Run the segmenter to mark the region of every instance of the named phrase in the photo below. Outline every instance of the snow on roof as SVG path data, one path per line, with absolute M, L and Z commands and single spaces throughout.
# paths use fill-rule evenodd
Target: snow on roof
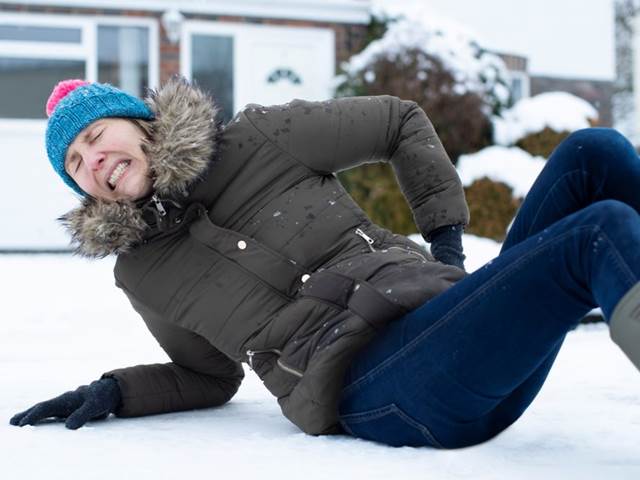
M 360 72 L 365 72 L 365 80 L 372 81 L 374 72 L 367 72 L 367 68 L 379 58 L 384 58 L 396 62 L 407 62 L 411 60 L 404 55 L 408 49 L 419 49 L 439 59 L 447 69 L 451 71 L 457 83 L 456 93 L 463 94 L 469 91 L 492 96 L 505 105 L 510 95 L 507 86 L 508 73 L 504 63 L 500 57 L 483 49 L 469 30 L 445 18 L 439 17 L 419 2 L 389 2 L 375 1 L 373 5 L 373 13 L 379 17 L 383 14 L 396 20 L 389 23 L 387 31 L 383 37 L 372 42 L 361 52 L 341 65 L 347 74 L 354 75 Z M 423 65 L 424 70 L 428 70 L 429 65 Z
M 531 187 L 545 164 L 545 159 L 539 156 L 535 157 L 517 147 L 491 146 L 476 153 L 460 156 L 456 168 L 464 186 L 469 186 L 476 180 L 486 176 L 493 180 L 503 182 L 512 187 L 514 196 L 524 197 Z
M 529 134 L 539 132 L 548 127 L 558 132 L 566 131 L 570 132 L 590 126 L 589 119 L 595 120 L 599 117 L 596 109 L 588 102 L 574 95 L 563 92 L 547 92 L 528 98 L 521 99 L 510 109 L 502 112 L 501 117 L 494 117 L 494 140 L 497 145 L 513 145 L 519 140 Z

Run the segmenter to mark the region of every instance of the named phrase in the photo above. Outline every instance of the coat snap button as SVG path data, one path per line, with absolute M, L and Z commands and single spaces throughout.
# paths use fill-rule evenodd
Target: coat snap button
M 237 245 L 239 249 L 243 250 L 245 249 L 247 245 L 245 241 L 241 240 L 239 241 L 238 241 Z
M 308 274 L 304 274 L 305 275 L 302 275 L 301 280 L 304 284 L 310 277 L 310 275 Z

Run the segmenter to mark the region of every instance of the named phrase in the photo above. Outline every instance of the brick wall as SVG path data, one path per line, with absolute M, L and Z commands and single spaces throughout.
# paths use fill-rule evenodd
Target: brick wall
M 526 73 L 528 69 L 528 62 L 527 58 L 522 56 L 506 53 L 495 52 L 505 63 L 508 70 L 513 71 L 522 72 Z
M 8 4 L 0 2 L 0 11 L 15 12 L 89 15 L 119 16 L 150 18 L 157 19 L 160 29 L 160 82 L 164 83 L 170 76 L 180 72 L 179 56 L 180 45 L 170 43 L 160 21 L 162 12 L 155 12 L 132 10 L 80 8 L 30 5 L 24 4 Z M 348 24 L 325 22 L 315 22 L 306 20 L 272 19 L 253 17 L 214 15 L 195 15 L 185 14 L 185 19 L 196 19 L 206 21 L 213 21 L 303 27 L 329 28 L 335 32 L 336 44 L 335 48 L 336 58 L 336 68 L 351 55 L 359 51 L 364 43 L 367 26 L 359 24 Z

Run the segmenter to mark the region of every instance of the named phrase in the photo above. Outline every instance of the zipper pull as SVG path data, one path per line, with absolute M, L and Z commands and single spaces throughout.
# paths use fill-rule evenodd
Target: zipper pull
M 355 233 L 364 239 L 367 243 L 372 252 L 375 252 L 375 249 L 373 248 L 374 240 L 365 233 L 359 228 L 355 230 Z
M 248 358 L 248 364 L 251 370 L 253 371 L 253 357 L 255 353 L 255 352 L 251 350 L 247 350 L 246 354 Z
M 158 198 L 155 193 L 151 197 L 161 217 L 166 215 L 166 211 L 163 206 L 161 202 Z

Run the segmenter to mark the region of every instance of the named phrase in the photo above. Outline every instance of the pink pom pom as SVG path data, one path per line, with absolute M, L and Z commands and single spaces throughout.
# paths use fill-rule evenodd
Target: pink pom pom
M 90 84 L 87 81 L 79 79 L 70 79 L 61 81 L 55 86 L 46 103 L 46 113 L 49 118 L 52 114 L 59 101 L 67 95 L 67 94 L 80 86 Z

